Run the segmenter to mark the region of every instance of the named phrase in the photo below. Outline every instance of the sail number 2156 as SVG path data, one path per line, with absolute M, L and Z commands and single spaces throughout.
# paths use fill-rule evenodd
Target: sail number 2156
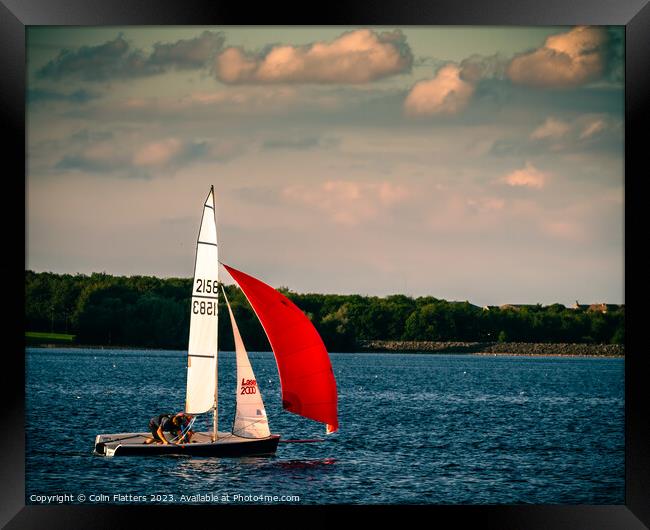
M 217 315 L 217 304 L 216 300 L 192 300 L 192 314 L 211 315 Z M 218 282 L 214 280 L 198 278 L 196 280 L 195 292 L 200 293 L 217 294 Z
M 215 280 L 196 278 L 196 293 L 218 293 L 218 282 Z

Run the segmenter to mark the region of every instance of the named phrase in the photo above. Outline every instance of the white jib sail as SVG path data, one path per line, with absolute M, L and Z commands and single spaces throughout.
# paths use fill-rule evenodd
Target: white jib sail
M 191 316 L 189 338 L 186 399 L 185 412 L 193 414 L 203 413 L 216 406 L 217 366 L 218 296 L 218 254 L 214 194 L 212 187 L 204 205 L 201 226 L 197 242 L 195 268 L 191 302 Z
M 264 438 L 270 436 L 268 422 L 262 398 L 242 339 L 231 308 L 224 290 L 224 296 L 228 309 L 232 326 L 235 345 L 237 373 L 236 411 L 233 426 L 233 435 L 248 438 Z

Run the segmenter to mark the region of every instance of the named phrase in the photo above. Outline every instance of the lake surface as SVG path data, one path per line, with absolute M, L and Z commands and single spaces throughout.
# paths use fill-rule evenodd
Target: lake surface
M 320 444 L 280 444 L 276 456 L 263 458 L 127 457 L 106 458 L 92 454 L 94 439 L 98 433 L 146 431 L 149 418 L 159 413 L 179 411 L 184 405 L 186 358 L 184 351 L 37 349 L 26 349 L 26 504 L 58 503 L 35 496 L 69 495 L 58 499 L 64 503 L 83 503 L 325 504 L 624 504 L 624 360 L 619 358 L 579 358 L 390 354 L 330 354 L 339 390 L 339 433 L 325 437 L 324 426 L 282 410 L 278 373 L 272 352 L 249 353 L 265 403 L 271 430 L 285 438 L 327 438 Z M 223 352 L 219 356 L 220 431 L 231 425 L 234 409 L 235 353 Z M 208 430 L 211 418 L 198 418 L 194 430 Z

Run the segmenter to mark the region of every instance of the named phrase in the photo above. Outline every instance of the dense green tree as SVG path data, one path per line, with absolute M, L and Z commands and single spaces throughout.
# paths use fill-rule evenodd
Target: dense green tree
M 356 351 L 364 340 L 475 341 L 577 342 L 620 343 L 624 341 L 624 308 L 620 307 L 606 312 L 569 309 L 560 304 L 546 306 L 536 305 L 483 309 L 466 302 L 450 302 L 429 296 L 413 298 L 403 295 L 372 297 L 353 295 L 300 294 L 281 287 L 282 292 L 309 317 L 330 351 Z M 189 331 L 191 278 L 159 278 L 144 276 L 118 277 L 102 273 L 70 275 L 25 271 L 25 317 L 27 331 L 74 333 L 80 343 L 185 349 Z M 270 349 L 266 335 L 243 293 L 235 286 L 226 286 L 225 289 L 247 348 L 252 351 Z M 219 329 L 221 349 L 230 350 L 234 347 L 226 305 L 221 298 L 219 305 Z

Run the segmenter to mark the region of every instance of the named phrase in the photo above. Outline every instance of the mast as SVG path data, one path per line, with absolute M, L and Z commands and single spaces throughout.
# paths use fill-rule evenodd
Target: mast
M 216 343 L 217 346 L 215 352 L 215 377 L 214 400 L 213 425 L 213 441 L 216 442 L 218 435 L 218 349 L 219 351 L 218 342 L 218 308 L 216 318 L 217 322 L 216 331 L 217 338 Z M 217 226 L 216 215 L 216 199 L 214 195 L 214 188 L 211 184 L 211 191 L 213 198 L 213 203 L 215 207 L 213 211 L 214 215 L 215 231 Z M 219 265 L 217 262 L 217 285 L 219 282 Z M 215 285 L 216 292 L 218 297 L 218 290 Z M 218 307 L 218 298 L 217 299 L 217 309 Z

